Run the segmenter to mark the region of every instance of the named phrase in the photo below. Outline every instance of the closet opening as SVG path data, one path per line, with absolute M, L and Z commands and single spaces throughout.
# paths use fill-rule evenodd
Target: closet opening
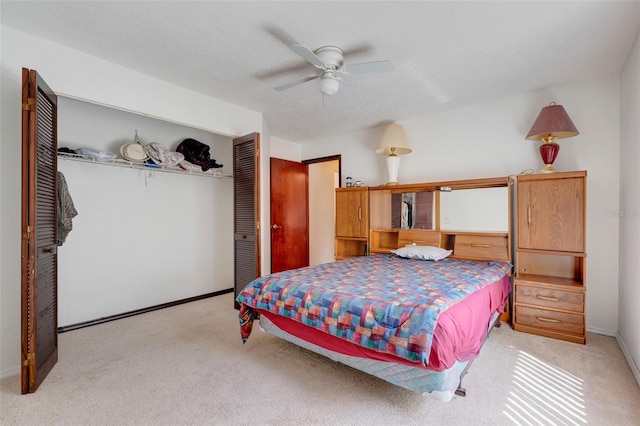
M 84 162 L 58 156 L 58 169 L 65 177 L 71 197 L 78 213 L 73 219 L 73 227 L 63 244 L 58 249 L 58 294 L 59 332 L 78 328 L 233 291 L 234 281 L 233 270 L 227 266 L 233 263 L 233 215 L 232 138 L 207 131 L 127 111 L 60 96 L 58 100 L 58 147 L 73 150 L 85 148 L 113 153 L 122 160 L 121 147 L 135 140 L 136 134 L 142 144 L 157 142 L 173 153 L 184 139 L 190 138 L 210 146 L 210 158 L 223 165 L 218 176 L 208 176 L 203 173 L 167 173 L 155 167 L 138 164 L 132 167 L 109 161 Z

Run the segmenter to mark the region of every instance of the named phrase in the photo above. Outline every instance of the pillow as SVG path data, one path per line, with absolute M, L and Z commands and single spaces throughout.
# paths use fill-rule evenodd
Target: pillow
M 422 260 L 432 260 L 436 261 L 441 260 L 449 256 L 454 251 L 450 250 L 446 250 L 438 247 L 430 246 L 407 245 L 403 248 L 392 250 L 391 253 L 401 257 Z

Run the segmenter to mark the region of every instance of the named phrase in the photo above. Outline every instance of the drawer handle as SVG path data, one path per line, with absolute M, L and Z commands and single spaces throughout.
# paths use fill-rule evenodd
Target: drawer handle
M 487 244 L 471 244 L 471 247 L 488 248 L 492 247 L 491 246 Z
M 559 323 L 562 321 L 555 319 L 548 318 L 542 317 L 536 317 L 537 320 L 542 322 L 555 323 Z
M 535 296 L 537 297 L 535 298 L 542 300 L 549 301 L 558 302 L 561 300 L 555 297 L 552 297 L 540 295 L 539 294 Z

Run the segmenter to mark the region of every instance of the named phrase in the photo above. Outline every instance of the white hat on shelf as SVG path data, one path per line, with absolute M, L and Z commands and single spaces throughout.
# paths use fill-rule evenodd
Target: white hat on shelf
M 121 146 L 120 151 L 123 158 L 129 161 L 134 162 L 143 162 L 149 158 L 149 157 L 143 148 L 142 145 L 136 142 L 130 142 L 132 143 L 127 143 Z

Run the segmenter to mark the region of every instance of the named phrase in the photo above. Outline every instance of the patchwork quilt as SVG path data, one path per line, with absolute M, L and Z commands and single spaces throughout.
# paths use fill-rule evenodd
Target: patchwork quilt
M 437 262 L 401 258 L 394 255 L 376 255 L 361 257 L 281 272 L 259 278 L 250 283 L 239 295 L 241 335 L 244 343 L 250 335 L 256 309 L 269 311 L 363 347 L 390 354 L 427 366 L 433 335 L 439 314 L 474 292 L 499 280 L 511 270 L 511 264 L 502 262 L 480 262 L 446 258 Z

